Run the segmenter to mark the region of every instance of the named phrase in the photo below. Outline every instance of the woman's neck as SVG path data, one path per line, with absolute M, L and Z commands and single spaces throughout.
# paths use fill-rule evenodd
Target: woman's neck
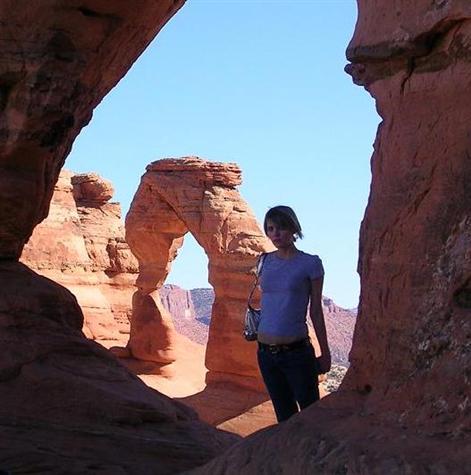
M 298 251 L 298 250 L 293 243 L 292 245 L 288 247 L 278 248 L 275 252 L 277 256 L 278 257 L 282 259 L 289 259 L 293 257 Z

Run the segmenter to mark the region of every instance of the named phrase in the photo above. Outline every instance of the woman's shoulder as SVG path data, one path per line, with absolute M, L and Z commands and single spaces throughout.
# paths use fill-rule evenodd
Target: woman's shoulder
M 299 251 L 303 259 L 304 259 L 307 261 L 313 262 L 322 263 L 322 261 L 318 254 L 312 254 L 299 250 L 301 251 Z
M 305 267 L 311 278 L 316 278 L 324 275 L 324 269 L 323 264 L 321 259 L 318 255 L 306 253 L 302 252 L 303 266 Z

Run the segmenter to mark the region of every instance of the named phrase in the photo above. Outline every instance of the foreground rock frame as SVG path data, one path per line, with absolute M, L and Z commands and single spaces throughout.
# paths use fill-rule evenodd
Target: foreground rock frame
M 209 473 L 465 473 L 470 457 L 470 376 L 471 247 L 469 186 L 471 171 L 468 117 L 470 108 L 471 6 L 468 1 L 359 0 L 359 20 L 348 52 L 350 74 L 373 95 L 382 119 L 372 160 L 372 185 L 368 206 L 361 229 L 359 269 L 362 291 L 349 371 L 340 391 L 286 423 L 254 435 L 199 471 Z M 2 361 L 0 385 L 22 397 L 4 397 L 0 419 L 14 445 L 0 452 L 1 461 L 13 460 L 17 469 L 28 467 L 55 473 L 70 463 L 56 455 L 69 453 L 63 445 L 54 457 L 46 457 L 47 448 L 26 437 L 24 429 L 34 424 L 38 432 L 76 434 L 75 428 L 100 407 L 100 427 L 105 440 L 126 404 L 87 405 L 72 395 L 70 401 L 58 406 L 59 393 L 46 389 L 45 373 L 52 371 L 47 355 L 37 350 L 49 341 L 70 355 L 86 341 L 80 331 L 81 316 L 72 297 L 52 283 L 46 283 L 16 262 L 34 226 L 46 216 L 53 187 L 74 138 L 90 119 L 93 108 L 116 83 L 182 2 L 140 0 L 138 9 L 125 2 L 82 2 L 51 0 L 45 3 L 5 1 L 1 11 L 3 35 L 0 43 L 5 59 L 0 70 L 1 118 L 0 254 L 2 283 L 14 283 L 10 293 L 3 291 L 0 318 L 6 358 Z M 159 429 L 177 428 L 179 419 L 193 420 L 191 414 L 169 402 Z M 107 352 L 89 347 L 82 353 L 98 359 L 100 368 L 121 372 Z M 128 411 L 125 421 L 140 432 L 150 423 L 148 416 L 135 418 Z M 186 447 L 188 432 L 177 429 L 178 441 L 164 447 Z M 119 470 L 145 473 L 128 457 Z M 172 473 L 180 456 L 161 464 L 160 471 Z M 81 373 L 84 388 L 98 384 L 91 373 Z M 72 358 L 69 373 L 84 370 L 79 358 Z M 106 443 L 94 452 L 97 461 L 111 448 Z M 150 449 L 145 453 L 148 458 L 159 465 L 159 454 Z M 37 339 L 38 321 L 46 330 L 46 340 Z M 28 344 L 20 353 L 14 348 L 20 338 Z M 148 398 L 147 389 L 140 387 L 140 397 Z M 219 451 L 208 448 L 207 459 Z M 124 458 L 125 443 L 116 455 Z M 186 466 L 204 463 L 201 457 Z M 57 380 L 46 379 L 54 389 Z M 219 438 L 219 447 L 230 445 Z M 24 445 L 32 448 L 25 457 Z M 61 304 L 51 307 L 58 298 Z

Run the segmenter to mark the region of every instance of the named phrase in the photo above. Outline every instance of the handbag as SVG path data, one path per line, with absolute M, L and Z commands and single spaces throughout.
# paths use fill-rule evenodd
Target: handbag
M 266 256 L 265 252 L 261 256 L 257 266 L 256 276 L 254 284 L 248 298 L 247 309 L 245 317 L 243 334 L 244 338 L 248 341 L 253 341 L 257 340 L 258 328 L 260 322 L 261 314 L 261 310 L 256 308 L 252 307 L 251 302 L 253 295 L 259 281 L 263 266 Z

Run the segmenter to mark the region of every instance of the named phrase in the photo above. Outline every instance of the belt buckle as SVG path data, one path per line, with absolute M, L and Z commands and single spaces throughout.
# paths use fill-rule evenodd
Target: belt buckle
M 279 353 L 281 350 L 280 346 L 278 345 L 268 345 L 268 349 L 270 353 L 275 354 Z

